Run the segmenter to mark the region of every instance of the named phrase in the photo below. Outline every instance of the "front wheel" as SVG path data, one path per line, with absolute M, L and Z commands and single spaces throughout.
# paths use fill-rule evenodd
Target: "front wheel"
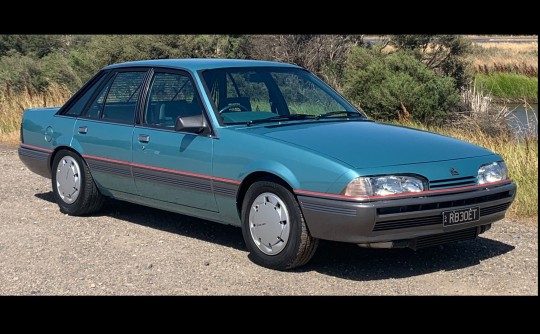
M 90 214 L 97 211 L 101 208 L 104 201 L 103 197 L 98 190 L 90 173 L 85 163 L 76 153 L 66 150 L 62 150 L 57 153 L 54 159 L 52 167 L 52 186 L 55 199 L 59 207 L 61 212 L 76 216 Z
M 245 196 L 242 208 L 242 233 L 253 262 L 270 269 L 283 270 L 290 269 L 304 265 L 312 258 L 318 245 L 318 239 L 310 236 L 301 210 L 295 198 L 289 190 L 277 183 L 269 181 L 258 181 L 251 185 Z

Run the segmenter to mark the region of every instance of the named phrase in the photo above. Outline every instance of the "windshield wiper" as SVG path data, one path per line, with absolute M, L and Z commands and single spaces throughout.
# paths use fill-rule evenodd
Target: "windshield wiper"
M 279 115 L 267 118 L 259 119 L 252 120 L 247 122 L 246 125 L 249 126 L 255 124 L 263 123 L 268 122 L 276 122 L 285 121 L 298 120 L 302 120 L 310 118 L 311 119 L 315 118 L 315 116 L 306 114 L 292 114 L 288 115 Z
M 347 111 L 331 111 L 333 112 L 329 112 L 316 116 L 316 119 L 328 118 L 333 117 L 359 117 L 363 118 L 365 117 L 361 114 L 357 112 Z M 337 116 L 339 115 L 344 115 L 342 116 Z

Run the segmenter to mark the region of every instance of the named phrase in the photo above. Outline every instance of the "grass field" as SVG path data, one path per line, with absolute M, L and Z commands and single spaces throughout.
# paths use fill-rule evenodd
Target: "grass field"
M 475 77 L 475 83 L 477 88 L 481 90 L 486 94 L 489 94 L 500 100 L 521 102 L 525 101 L 530 104 L 538 103 L 538 78 L 514 73 L 494 73 L 492 74 L 477 74 Z

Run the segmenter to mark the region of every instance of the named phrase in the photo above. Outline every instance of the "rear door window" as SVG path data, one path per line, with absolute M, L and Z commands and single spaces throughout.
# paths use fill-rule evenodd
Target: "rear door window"
M 122 72 L 118 73 L 106 83 L 98 94 L 89 108 L 86 115 L 88 118 L 101 119 L 107 121 L 132 124 L 134 122 L 137 102 L 143 83 L 146 71 L 135 71 L 131 72 Z

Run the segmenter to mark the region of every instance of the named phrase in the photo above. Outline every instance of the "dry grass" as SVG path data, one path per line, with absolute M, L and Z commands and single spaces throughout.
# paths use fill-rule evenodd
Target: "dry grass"
M 424 125 L 416 123 L 407 123 L 406 126 L 417 128 L 442 134 L 475 144 L 497 153 L 503 157 L 509 169 L 510 176 L 517 185 L 518 189 L 516 199 L 508 211 L 508 216 L 517 218 L 538 216 L 538 136 L 533 136 L 525 137 L 525 139 L 520 141 L 516 140 L 511 136 L 491 136 L 482 131 L 477 127 L 472 127 L 468 130 L 462 129 L 455 129 L 447 127 L 428 127 Z
M 19 131 L 23 110 L 36 107 L 46 107 L 59 106 L 63 105 L 72 94 L 70 91 L 58 85 L 51 84 L 45 92 L 39 93 L 34 92 L 28 89 L 21 93 L 15 94 L 7 87 L 0 91 L 0 130 L 1 142 L 5 144 L 17 144 L 19 140 Z
M 495 72 L 512 72 L 529 76 L 538 76 L 538 43 L 474 43 L 473 51 L 469 59 L 473 65 L 477 72 L 488 74 Z

